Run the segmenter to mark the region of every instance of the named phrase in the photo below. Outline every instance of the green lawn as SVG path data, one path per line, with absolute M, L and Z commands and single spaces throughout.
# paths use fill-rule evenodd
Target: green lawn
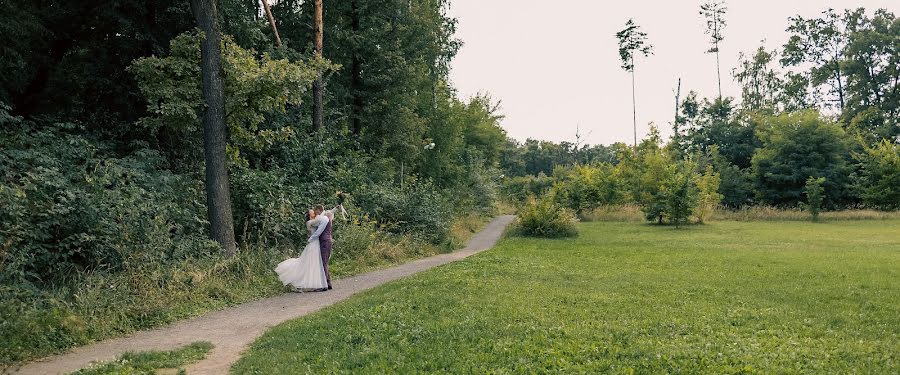
M 491 373 L 743 373 L 900 373 L 900 220 L 885 220 L 814 224 L 802 222 L 720 222 L 678 230 L 634 223 L 582 223 L 580 238 L 567 240 L 507 239 L 492 251 L 372 290 L 313 315 L 283 324 L 265 334 L 232 370 L 237 373 L 410 373 L 414 372 Z

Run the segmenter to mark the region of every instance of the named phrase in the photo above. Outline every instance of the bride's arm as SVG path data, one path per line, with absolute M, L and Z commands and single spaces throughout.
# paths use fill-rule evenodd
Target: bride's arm
M 311 234 L 309 240 L 308 238 L 308 243 L 318 239 L 325 229 L 327 225 L 329 220 L 327 216 L 321 215 L 314 220 L 314 224 L 317 225 L 315 232 Z

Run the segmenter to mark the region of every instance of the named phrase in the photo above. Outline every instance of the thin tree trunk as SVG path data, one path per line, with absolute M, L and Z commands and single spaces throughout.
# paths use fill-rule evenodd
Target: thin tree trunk
M 354 46 L 351 50 L 352 57 L 351 66 L 351 73 L 350 92 L 352 99 L 351 130 L 353 134 L 359 134 L 362 129 L 361 119 L 362 103 L 362 96 L 360 92 L 362 89 L 361 64 L 358 47 Z M 360 31 L 359 8 L 358 0 L 351 0 L 351 28 L 352 34 L 355 38 Z
M 636 105 L 635 82 L 635 69 L 633 55 L 631 59 L 632 61 L 631 68 L 632 78 L 632 88 L 633 110 L 633 122 L 634 142 L 635 150 L 637 150 L 637 146 L 636 115 Z
M 319 72 L 313 86 L 313 126 L 314 130 L 319 131 L 323 128 L 324 124 L 323 83 L 321 72 Z M 314 52 L 317 58 L 323 57 L 323 36 L 324 32 L 323 27 L 323 0 L 314 0 Z
M 274 35 L 275 39 L 275 43 L 276 47 L 281 48 L 282 46 L 281 40 L 279 35 L 274 17 L 270 7 L 267 0 L 262 0 L 262 2 L 265 12 L 266 13 Z
M 678 79 L 677 89 L 675 97 L 675 115 L 673 125 L 673 134 L 674 132 L 673 138 L 677 146 L 680 146 L 680 140 L 678 114 L 679 112 L 680 100 L 681 78 Z
M 198 27 L 205 35 L 201 47 L 202 92 L 206 106 L 203 116 L 203 135 L 205 160 L 207 207 L 211 238 L 219 243 L 224 249 L 226 256 L 233 256 L 236 250 L 226 157 L 226 143 L 227 131 L 224 112 L 224 83 L 222 71 L 218 17 L 215 0 L 191 0 L 191 6 Z
M 717 66 L 718 88 L 719 99 L 720 98 L 722 97 L 721 80 L 720 61 L 720 56 L 719 58 L 720 53 L 719 50 L 718 43 L 717 41 L 715 45 L 716 50 Z

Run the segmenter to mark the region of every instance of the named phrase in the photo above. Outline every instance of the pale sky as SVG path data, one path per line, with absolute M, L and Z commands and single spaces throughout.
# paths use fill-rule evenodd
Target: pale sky
M 451 80 L 464 99 L 480 91 L 490 93 L 494 99 L 502 100 L 503 126 L 510 136 L 521 141 L 530 138 L 558 141 L 574 141 L 577 124 L 590 144 L 633 143 L 630 75 L 621 69 L 615 33 L 623 28 L 626 21 L 631 17 L 646 31 L 655 51 L 654 56 L 636 59 L 638 137 L 645 135 L 650 121 L 657 123 L 665 138 L 671 135 L 670 121 L 674 118 L 674 93 L 678 78 L 682 78 L 682 97 L 694 89 L 700 96 L 714 97 L 718 94 L 714 54 L 703 53 L 709 48 L 698 6 L 704 1 L 678 0 L 665 1 L 513 0 L 451 0 L 450 15 L 459 19 L 457 35 L 465 43 L 452 64 Z M 751 53 L 765 38 L 767 48 L 780 47 L 787 41 L 788 16 L 814 17 L 827 8 L 839 9 L 865 7 L 870 15 L 876 8 L 885 8 L 899 14 L 900 2 L 884 0 L 727 0 L 725 39 L 721 44 L 722 88 L 724 96 L 739 96 L 740 90 L 732 76 L 740 52 Z

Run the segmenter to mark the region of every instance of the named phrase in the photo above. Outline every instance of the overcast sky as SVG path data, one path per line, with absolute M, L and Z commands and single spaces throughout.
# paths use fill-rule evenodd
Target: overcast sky
M 692 89 L 702 96 L 716 97 L 715 55 L 703 53 L 709 48 L 699 8 L 702 1 L 680 0 L 659 1 L 637 0 L 611 2 L 596 0 L 451 0 L 450 15 L 459 19 L 457 37 L 465 42 L 453 63 L 451 79 L 463 98 L 483 91 L 502 101 L 503 125 L 509 135 L 521 141 L 530 138 L 558 141 L 574 139 L 577 124 L 590 144 L 608 144 L 620 141 L 632 143 L 631 77 L 620 68 L 615 35 L 631 16 L 643 27 L 655 49 L 655 55 L 636 60 L 638 138 L 646 134 L 649 122 L 655 122 L 667 138 L 671 133 L 669 122 L 674 116 L 674 93 L 678 78 L 682 78 L 682 96 Z M 764 39 L 768 48 L 780 47 L 787 39 L 788 16 L 814 17 L 829 7 L 837 9 L 865 7 L 869 13 L 878 8 L 886 8 L 897 13 L 900 2 L 883 0 L 733 0 L 727 2 L 725 39 L 721 46 L 723 96 L 739 96 L 740 91 L 731 74 L 738 61 L 739 52 L 753 52 Z

